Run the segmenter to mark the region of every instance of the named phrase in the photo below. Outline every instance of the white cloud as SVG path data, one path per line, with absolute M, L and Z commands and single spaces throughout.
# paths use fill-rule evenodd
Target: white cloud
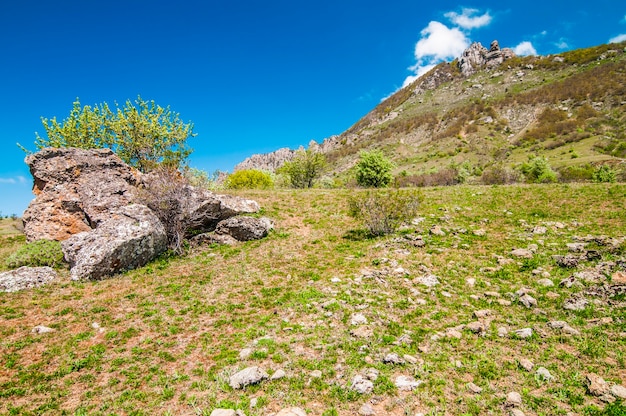
M 610 39 L 609 42 L 610 43 L 619 43 L 625 41 L 626 41 L 626 34 L 621 34 L 617 36 Z
M 516 55 L 524 56 L 531 55 L 537 55 L 537 52 L 531 42 L 527 41 L 523 41 L 515 47 L 513 49 Z
M 569 48 L 569 44 L 567 42 L 564 38 L 560 38 L 558 42 L 555 43 L 555 46 L 559 49 L 564 50 Z
M 26 178 L 22 176 L 16 176 L 18 177 L 5 178 L 1 178 L 0 176 L 0 184 L 23 184 L 27 182 Z
M 449 19 L 453 24 L 461 28 L 469 30 L 482 27 L 487 25 L 491 23 L 492 17 L 488 11 L 482 15 L 476 15 L 480 11 L 472 8 L 463 8 L 461 14 L 454 12 L 449 12 L 445 14 L 445 17 Z

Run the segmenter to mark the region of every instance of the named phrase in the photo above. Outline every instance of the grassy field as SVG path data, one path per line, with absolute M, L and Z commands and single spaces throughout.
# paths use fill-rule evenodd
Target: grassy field
M 623 292 L 602 296 L 600 288 L 610 284 L 626 255 L 625 243 L 609 239 L 626 237 L 626 184 L 574 184 L 495 187 L 423 188 L 419 219 L 393 236 L 369 239 L 358 222 L 347 215 L 349 190 L 251 191 L 239 194 L 258 200 L 276 227 L 267 239 L 234 246 L 199 247 L 183 258 L 164 257 L 146 266 L 102 282 L 71 282 L 65 269 L 51 286 L 15 293 L 0 293 L 0 414 L 143 415 L 209 415 L 214 408 L 242 409 L 248 415 L 267 415 L 287 406 L 300 406 L 311 415 L 352 415 L 367 403 L 379 415 L 498 415 L 507 414 L 506 395 L 514 390 L 522 396 L 521 410 L 527 415 L 624 415 L 626 408 L 618 402 L 608 406 L 587 391 L 586 374 L 597 374 L 612 385 L 626 383 L 626 300 Z M 235 391 L 228 385 L 229 375 L 254 364 L 273 374 L 282 369 L 287 376 Z M 609 237 L 589 239 L 584 250 L 594 250 L 602 257 L 581 261 L 576 269 L 559 267 L 552 255 L 569 255 L 567 244 L 586 236 Z M 23 236 L 7 233 L 3 219 L 0 236 L 2 259 L 25 242 Z M 377 369 L 372 393 L 360 394 L 351 389 L 353 377 Z M 578 271 L 601 270 L 599 282 L 580 280 L 569 288 L 558 283 Z M 395 384 L 397 376 L 409 376 L 423 383 L 411 391 L 400 391 Z M 579 295 L 590 302 L 580 311 L 564 310 L 564 301 Z M 523 288 L 538 304 L 527 308 L 515 293 Z M 565 321 L 576 332 L 570 335 L 548 325 L 553 321 Z M 531 258 L 513 257 L 512 249 L 532 248 Z M 31 331 L 37 324 L 55 328 L 55 332 L 37 335 Z M 554 379 L 546 380 L 534 372 L 539 366 L 547 368 Z M 385 363 L 384 356 L 395 352 L 405 363 Z M 515 329 L 532 328 L 531 338 L 515 336 Z M 440 284 L 430 287 L 423 284 L 425 276 L 436 276 Z M 532 361 L 536 367 L 528 372 L 519 364 L 523 358 Z M 430 234 L 431 227 L 439 225 L 445 235 Z M 468 382 L 481 388 L 480 394 L 468 390 Z M 598 269 L 603 262 L 613 262 L 613 268 Z M 539 284 L 540 279 L 550 279 L 554 286 Z M 248 358 L 240 358 L 240 352 L 247 348 Z

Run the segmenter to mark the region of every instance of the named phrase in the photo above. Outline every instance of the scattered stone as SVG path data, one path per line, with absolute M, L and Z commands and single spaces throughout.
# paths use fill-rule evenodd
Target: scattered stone
M 370 416 L 375 415 L 375 413 L 374 408 L 368 403 L 364 403 L 359 410 L 359 415 L 366 416 Z
M 527 308 L 537 307 L 537 303 L 536 299 L 531 296 L 527 294 L 525 294 L 519 298 L 520 303 L 526 307 Z
M 559 284 L 559 285 L 563 287 L 570 288 L 575 284 L 577 283 L 577 281 L 574 275 L 560 281 Z
M 8 272 L 0 273 L 0 292 L 16 292 L 18 291 L 42 286 L 52 281 L 57 277 L 57 273 L 50 267 L 30 267 L 24 266 Z
M 445 236 L 446 234 L 445 232 L 440 225 L 435 225 L 429 229 L 430 234 L 440 236 Z
M 535 226 L 532 231 L 533 234 L 538 235 L 543 235 L 547 233 L 547 227 L 543 226 Z
M 624 400 L 626 400 L 626 387 L 620 385 L 614 384 L 616 385 L 611 386 L 610 393 L 615 397 Z
M 408 376 L 398 376 L 395 381 L 395 386 L 401 391 L 412 391 L 424 382 L 420 380 L 416 380 L 412 377 Z
M 533 335 L 533 331 L 532 328 L 521 328 L 523 329 L 515 330 L 513 333 L 518 337 L 524 339 L 531 337 Z
M 483 323 L 479 321 L 473 321 L 475 322 L 468 323 L 466 326 L 467 329 L 476 334 L 484 335 L 484 334 L 486 330 L 484 323 Z
M 411 364 L 416 364 L 420 361 L 415 357 L 411 355 L 405 354 L 403 355 L 403 359 L 407 362 Z
M 300 408 L 296 407 L 292 407 L 292 408 L 283 409 L 278 412 L 275 416 L 306 416 L 306 412 Z
M 512 304 L 511 301 L 504 299 L 497 299 L 497 303 L 503 306 L 510 306 Z
M 566 310 L 579 311 L 584 310 L 589 302 L 585 298 L 581 297 L 570 297 L 564 301 L 563 308 Z
M 548 321 L 548 326 L 553 329 L 558 329 L 562 332 L 569 335 L 580 335 L 579 331 L 573 328 L 567 323 L 564 321 L 550 321 L 549 323 Z
M 518 248 L 511 251 L 511 255 L 517 257 L 525 258 L 529 258 L 529 259 L 533 257 L 533 255 L 532 251 L 527 249 Z
M 510 410 L 509 415 L 512 416 L 525 416 L 525 413 L 519 409 L 515 408 L 514 408 Z
M 229 381 L 229 385 L 234 389 L 241 389 L 249 385 L 255 384 L 265 379 L 269 379 L 269 375 L 262 369 L 256 366 L 252 366 L 240 371 L 230 377 Z
M 353 378 L 350 389 L 360 394 L 368 394 L 372 392 L 374 387 L 373 382 L 360 375 L 357 375 Z
M 487 317 L 492 315 L 492 311 L 490 310 L 478 310 L 473 312 L 474 316 L 478 319 L 486 318 Z
M 467 278 L 466 281 L 467 285 L 471 287 L 473 287 L 475 285 L 476 281 L 476 279 L 472 278 Z
M 215 409 L 211 412 L 210 416 L 237 416 L 237 414 L 235 410 L 229 409 Z
M 567 243 L 566 246 L 570 252 L 574 252 L 578 253 L 579 252 L 583 252 L 585 248 L 586 244 L 584 243 Z
M 390 353 L 386 355 L 385 355 L 383 359 L 383 363 L 389 364 L 400 365 L 405 364 L 405 362 L 403 358 L 399 357 L 399 355 L 395 353 Z
M 476 236 L 484 236 L 486 235 L 486 231 L 483 229 L 476 229 L 478 230 L 474 230 L 473 233 Z
M 534 368 L 534 365 L 530 360 L 523 358 L 518 360 L 519 364 L 523 369 L 524 369 L 529 372 Z
M 368 368 L 367 370 L 366 368 L 364 375 L 368 380 L 375 381 L 377 380 L 379 375 L 379 371 L 377 369 L 373 368 Z
M 543 287 L 553 287 L 554 285 L 553 281 L 551 279 L 545 278 L 537 281 L 537 284 Z
M 614 284 L 622 284 L 622 285 L 626 284 L 626 272 L 622 271 L 617 271 L 611 275 L 611 283 Z
M 517 392 L 511 392 L 507 394 L 505 405 L 507 407 L 518 407 L 522 405 L 522 399 L 521 395 Z
M 272 381 L 281 379 L 287 376 L 284 370 L 280 369 L 279 369 L 275 371 L 270 378 Z
M 422 276 L 417 278 L 417 281 L 421 284 L 428 287 L 433 287 L 439 284 L 439 280 L 437 276 L 433 274 L 427 274 L 429 275 Z
M 249 358 L 253 352 L 251 348 L 245 348 L 241 350 L 239 354 L 239 359 L 241 360 L 245 360 Z
M 364 325 L 368 323 L 368 321 L 366 317 L 362 314 L 358 313 L 352 316 L 350 321 L 351 325 Z
M 508 335 L 508 329 L 505 327 L 498 327 L 497 332 L 498 336 L 500 337 L 504 337 Z
M 56 329 L 41 325 L 38 325 L 34 327 L 31 332 L 37 334 L 42 334 L 54 332 L 56 331 Z
M 500 293 L 492 291 L 489 291 L 484 293 L 484 295 L 487 297 L 500 297 Z
M 310 375 L 312 379 L 313 378 L 318 378 L 318 379 L 322 377 L 322 371 L 318 370 L 313 370 Z
M 469 391 L 475 394 L 480 394 L 483 390 L 482 388 L 471 382 L 467 384 L 467 387 Z
M 449 338 L 461 339 L 462 337 L 462 333 L 458 330 L 454 328 L 448 328 L 445 333 L 445 336 Z
M 604 379 L 599 376 L 595 374 L 588 374 L 586 377 L 587 382 L 587 386 L 589 393 L 595 396 L 604 396 L 610 392 L 610 388 L 608 383 Z
M 363 338 L 368 339 L 372 337 L 373 335 L 373 329 L 367 326 L 361 325 L 362 326 L 358 326 L 350 331 L 351 335 L 357 338 Z
M 571 255 L 569 255 L 563 256 L 559 255 L 552 256 L 556 262 L 558 266 L 565 268 L 575 268 L 578 266 L 579 262 L 579 258 L 575 256 Z
M 544 367 L 539 367 L 536 372 L 537 377 L 545 381 L 551 381 L 555 378 L 554 377 L 549 371 L 549 370 Z

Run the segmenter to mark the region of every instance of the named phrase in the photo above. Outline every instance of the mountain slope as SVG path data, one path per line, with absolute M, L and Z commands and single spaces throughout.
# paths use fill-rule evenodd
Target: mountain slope
M 502 59 L 494 60 L 485 58 L 494 52 L 494 45 L 489 52 L 479 44 L 473 44 L 461 58 L 450 63 L 442 63 L 407 87 L 400 90 L 381 103 L 344 133 L 327 139 L 317 147 L 328 156 L 334 177 L 347 179 L 360 151 L 366 149 L 380 149 L 397 164 L 396 174 L 404 177 L 421 174 L 463 164 L 470 174 L 477 174 L 494 165 L 513 167 L 528 159 L 529 155 L 542 155 L 567 178 L 582 167 L 600 163 L 620 164 L 626 156 L 626 134 L 624 128 L 626 108 L 626 42 L 571 51 L 551 56 L 515 57 L 508 53 Z M 467 71 L 467 57 L 477 55 L 484 57 L 482 64 Z

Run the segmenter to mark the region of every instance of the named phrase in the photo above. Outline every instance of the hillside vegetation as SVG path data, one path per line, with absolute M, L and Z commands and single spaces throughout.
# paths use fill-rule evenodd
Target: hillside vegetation
M 619 415 L 626 411 L 622 401 L 590 384 L 589 377 L 602 377 L 610 388 L 619 389 L 626 379 L 626 259 L 625 184 L 555 184 L 551 185 L 467 186 L 422 189 L 418 217 L 394 235 L 372 239 L 348 213 L 349 190 L 284 190 L 239 192 L 260 202 L 276 227 L 267 239 L 230 246 L 204 246 L 182 257 L 164 257 L 146 266 L 100 282 L 72 282 L 66 269 L 52 285 L 14 293 L 0 293 L 0 413 L 16 415 L 209 415 L 215 408 L 240 409 L 247 415 L 267 415 L 289 406 L 300 406 L 310 415 L 350 415 L 372 411 L 379 415 L 462 415 L 507 414 L 514 406 L 528 415 Z M 255 364 L 277 378 L 238 390 L 229 387 L 229 375 Z M 4 258 L 24 245 L 24 238 L 1 221 L 0 257 Z M 35 333 L 37 324 L 54 329 L 51 333 Z M 399 380 L 409 381 L 413 389 L 399 387 Z M 500 138 L 500 127 L 492 129 Z
M 558 55 L 519 57 L 507 60 L 498 68 L 480 71 L 465 78 L 458 69 L 456 61 L 439 65 L 409 86 L 389 97 L 344 133 L 327 139 L 321 146 L 331 162 L 333 177 L 347 184 L 351 184 L 352 170 L 360 150 L 380 149 L 397 165 L 394 173 L 403 185 L 424 185 L 424 175 L 454 169 L 456 174 L 463 169 L 461 181 L 479 182 L 484 171 L 494 167 L 515 168 L 532 156 L 543 156 L 558 171 L 562 182 L 590 180 L 594 168 L 605 163 L 619 171 L 622 179 L 626 178 L 624 163 L 626 155 L 626 42 L 566 52 Z M 433 178 L 425 184 L 449 184 L 444 180 Z

